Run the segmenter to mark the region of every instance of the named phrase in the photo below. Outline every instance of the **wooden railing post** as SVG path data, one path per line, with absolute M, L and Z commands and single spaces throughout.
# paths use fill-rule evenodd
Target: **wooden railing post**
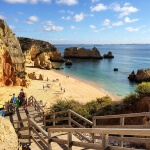
M 68 124 L 71 128 L 71 112 L 69 110 L 68 113 L 69 121 L 68 119 Z
M 29 118 L 28 120 L 29 132 L 29 145 L 31 145 L 31 124 Z
M 17 123 L 17 134 L 19 137 L 19 131 L 20 123 Z
M 68 150 L 72 150 L 72 133 L 70 132 L 68 132 Z
M 96 126 L 96 119 L 93 118 L 93 126 Z M 94 138 L 95 134 L 94 132 L 93 135 L 93 142 L 96 143 L 96 139 Z
M 51 141 L 51 133 L 52 132 L 48 131 L 48 150 L 52 150 Z
M 53 122 L 53 126 L 55 126 L 55 113 L 53 116 L 54 121 Z
M 108 134 L 102 133 L 102 150 L 105 150 L 108 145 Z
M 122 117 L 120 119 L 120 125 L 123 126 L 124 126 L 124 123 L 125 119 L 126 118 Z M 123 141 L 121 141 L 120 144 L 121 147 L 123 147 Z M 121 135 L 121 138 L 123 138 L 123 135 Z
M 44 111 L 43 114 L 43 122 L 44 128 L 46 131 L 46 116 L 44 116 Z

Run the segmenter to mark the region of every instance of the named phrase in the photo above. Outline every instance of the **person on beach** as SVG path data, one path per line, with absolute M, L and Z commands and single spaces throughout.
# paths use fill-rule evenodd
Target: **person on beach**
M 3 118 L 5 114 L 4 111 L 4 105 L 0 104 L 0 114 Z
M 11 99 L 11 102 L 15 104 L 16 104 L 17 100 L 17 97 L 15 95 L 15 93 L 14 93 Z
M 23 90 L 22 88 L 21 90 L 18 97 L 20 101 L 20 107 L 21 105 L 24 109 L 26 107 L 27 103 L 27 98 L 26 94 Z

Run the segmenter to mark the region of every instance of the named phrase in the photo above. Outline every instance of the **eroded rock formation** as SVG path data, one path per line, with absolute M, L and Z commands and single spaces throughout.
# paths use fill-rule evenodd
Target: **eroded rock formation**
M 86 49 L 84 48 L 72 47 L 70 48 L 66 48 L 64 52 L 64 58 L 77 58 L 92 59 L 103 59 L 103 58 L 97 48 L 95 47 L 91 50 Z
M 18 38 L 22 48 L 22 50 L 25 56 L 27 64 L 28 63 L 33 63 L 35 67 L 37 67 L 43 69 L 51 69 L 52 67 L 52 63 L 50 62 L 64 62 L 64 61 L 63 57 L 62 57 L 60 52 L 58 51 L 56 47 L 49 43 L 44 41 L 38 40 L 27 38 L 20 37 Z
M 129 76 L 128 78 L 130 81 L 134 81 L 140 83 L 145 81 L 146 82 L 150 81 L 150 69 L 145 69 L 147 70 L 141 69 L 137 71 L 137 74 L 133 73 L 135 72 L 133 70 L 132 72 Z
M 109 59 L 113 58 L 115 57 L 111 54 L 113 53 L 109 51 L 108 53 L 103 55 L 103 57 Z
M 0 19 L 0 83 L 1 87 L 3 85 L 22 85 L 22 82 L 24 82 L 25 74 L 25 61 L 24 56 L 23 54 L 18 40 L 14 34 L 9 28 L 5 21 Z
M 19 148 L 18 143 L 18 138 L 12 125 L 9 120 L 6 119 L 0 116 L 0 149 L 11 150 L 17 150 Z

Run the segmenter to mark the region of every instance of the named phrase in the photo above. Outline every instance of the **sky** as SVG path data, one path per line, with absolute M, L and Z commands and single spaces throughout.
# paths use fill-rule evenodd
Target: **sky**
M 50 42 L 52 44 L 150 44 L 150 0 L 0 0 L 0 19 L 5 20 L 16 36 L 21 37 L 26 37 Z

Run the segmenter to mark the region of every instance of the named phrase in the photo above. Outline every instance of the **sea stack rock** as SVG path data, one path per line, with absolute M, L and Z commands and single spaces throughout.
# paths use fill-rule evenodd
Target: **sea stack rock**
M 5 21 L 0 19 L 0 85 L 8 85 L 6 86 L 13 85 L 22 85 L 22 81 L 24 80 L 25 76 L 25 59 L 23 54 L 18 40 L 14 33 L 13 33 L 5 22 Z
M 129 74 L 128 78 L 130 81 L 135 81 L 135 76 L 136 76 L 134 71 L 132 71 L 130 75 Z
M 114 68 L 114 71 L 118 71 L 118 68 Z
M 18 37 L 19 41 L 22 48 L 22 50 L 25 56 L 27 64 L 28 63 L 33 63 L 34 61 L 35 67 L 36 67 L 44 69 L 51 69 L 52 67 L 51 61 L 52 62 L 64 62 L 64 60 L 61 54 L 57 48 L 48 42 L 44 41 L 38 40 L 28 38 Z
M 115 57 L 111 54 L 113 53 L 109 51 L 108 53 L 103 55 L 103 57 L 109 59 L 113 58 Z
M 144 70 L 145 69 L 140 69 L 139 71 L 138 69 L 135 79 L 136 82 L 145 82 L 143 81 L 147 82 L 150 81 L 150 69 Z
M 73 58 L 88 59 L 103 59 L 103 58 L 97 48 L 95 47 L 91 50 L 83 48 L 73 47 L 69 47 L 71 48 L 66 48 L 64 52 L 64 58 Z
M 145 69 L 147 70 L 141 69 L 139 71 L 138 69 L 136 76 L 134 72 L 134 71 L 130 74 L 128 78 L 129 78 L 130 81 L 134 81 L 139 83 L 144 82 L 149 82 L 150 80 L 150 69 Z
M 72 61 L 68 60 L 66 60 L 65 63 L 65 65 L 71 66 L 72 65 Z

